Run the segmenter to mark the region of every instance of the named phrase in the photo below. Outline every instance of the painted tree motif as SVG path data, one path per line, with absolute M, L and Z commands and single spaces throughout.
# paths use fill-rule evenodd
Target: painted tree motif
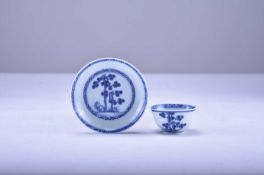
M 166 118 L 167 119 L 167 123 L 163 123 L 162 125 L 166 130 L 166 131 L 170 132 L 174 132 L 181 129 L 186 126 L 186 123 L 181 123 L 181 122 L 184 117 L 185 116 L 181 115 L 174 116 L 175 112 L 162 112 L 158 114 L 163 118 Z
M 95 102 L 94 106 L 98 112 L 119 112 L 118 108 L 117 107 L 118 105 L 122 105 L 125 101 L 124 99 L 120 97 L 123 93 L 123 92 L 124 91 L 117 89 L 121 87 L 121 84 L 117 81 L 113 80 L 117 77 L 113 74 L 109 73 L 110 74 L 104 74 L 99 77 L 94 81 L 93 80 L 92 89 L 95 89 L 99 87 L 103 87 L 103 90 L 100 95 L 104 97 L 103 98 L 104 104 L 102 105 L 99 101 Z

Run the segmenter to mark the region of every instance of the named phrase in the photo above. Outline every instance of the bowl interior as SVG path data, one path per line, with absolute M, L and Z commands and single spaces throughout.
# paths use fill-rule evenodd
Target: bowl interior
M 174 112 L 189 112 L 194 111 L 196 107 L 191 105 L 183 104 L 160 104 L 152 106 L 152 111 L 157 112 L 169 111 Z

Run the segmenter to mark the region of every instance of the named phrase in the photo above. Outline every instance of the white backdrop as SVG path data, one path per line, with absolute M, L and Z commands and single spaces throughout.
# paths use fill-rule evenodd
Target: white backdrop
M 95 58 L 108 56 L 124 58 L 138 67 L 144 72 L 153 73 L 264 73 L 264 1 L 258 0 L 235 0 L 225 1 L 219 0 L 215 1 L 207 0 L 192 1 L 152 0 L 136 0 L 132 1 L 126 0 L 39 0 L 0 0 L 0 72 L 75 72 L 83 65 Z

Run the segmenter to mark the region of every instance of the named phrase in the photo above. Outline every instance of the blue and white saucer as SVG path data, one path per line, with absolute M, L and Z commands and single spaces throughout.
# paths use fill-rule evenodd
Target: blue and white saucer
M 142 75 L 139 70 L 129 63 L 123 60 L 114 58 L 101 58 L 103 59 L 98 59 L 84 66 L 78 73 L 73 83 L 71 96 L 73 108 L 76 114 L 83 123 L 90 128 L 100 132 L 118 132 L 128 128 L 135 124 L 144 112 L 147 102 L 147 90 L 145 82 Z

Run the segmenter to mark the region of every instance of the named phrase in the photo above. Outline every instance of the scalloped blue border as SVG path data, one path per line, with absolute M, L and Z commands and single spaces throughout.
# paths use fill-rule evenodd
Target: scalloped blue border
M 154 112 L 167 112 L 169 111 L 165 109 L 168 108 L 175 108 L 175 110 L 170 110 L 170 112 L 192 112 L 196 110 L 196 107 L 191 105 L 185 104 L 158 104 L 153 106 L 152 105 L 151 110 Z M 156 109 L 159 107 L 164 108 L 160 110 L 158 110 Z M 179 109 L 183 107 L 187 109 Z
M 148 96 L 146 84 L 143 78 L 141 73 L 133 66 L 129 63 L 120 59 L 112 58 L 100 58 L 102 59 L 98 59 L 84 66 L 77 74 L 77 75 L 74 80 L 72 87 L 71 95 L 71 99 L 74 111 L 79 119 L 88 127 L 96 131 L 104 133 L 113 133 L 122 131 L 129 128 L 137 122 L 143 114 L 145 110 L 147 103 Z M 80 75 L 88 68 L 94 64 L 101 62 L 103 62 L 104 61 L 113 61 L 121 63 L 126 65 L 136 72 L 140 78 L 143 84 L 144 88 L 145 95 L 144 99 L 144 103 L 140 111 L 136 117 L 132 122 L 125 126 L 121 128 L 113 130 L 106 130 L 97 128 L 89 124 L 83 119 L 82 120 L 81 116 L 76 109 L 74 98 L 75 87 Z
M 122 117 L 128 113 L 126 112 L 129 112 L 134 104 L 135 98 L 135 88 L 133 83 L 129 77 L 124 73 L 121 71 L 114 69 L 102 69 L 102 70 L 95 72 L 88 80 L 85 84 L 83 92 L 83 96 L 85 104 L 88 110 L 95 116 L 102 119 L 107 120 L 114 120 Z M 132 99 L 129 105 L 125 111 L 120 114 L 116 116 L 109 117 L 105 116 L 101 116 L 99 115 L 92 109 L 87 100 L 87 89 L 89 84 L 94 78 L 96 76 L 99 74 L 103 73 L 106 72 L 116 73 L 122 76 L 129 82 L 132 92 Z

